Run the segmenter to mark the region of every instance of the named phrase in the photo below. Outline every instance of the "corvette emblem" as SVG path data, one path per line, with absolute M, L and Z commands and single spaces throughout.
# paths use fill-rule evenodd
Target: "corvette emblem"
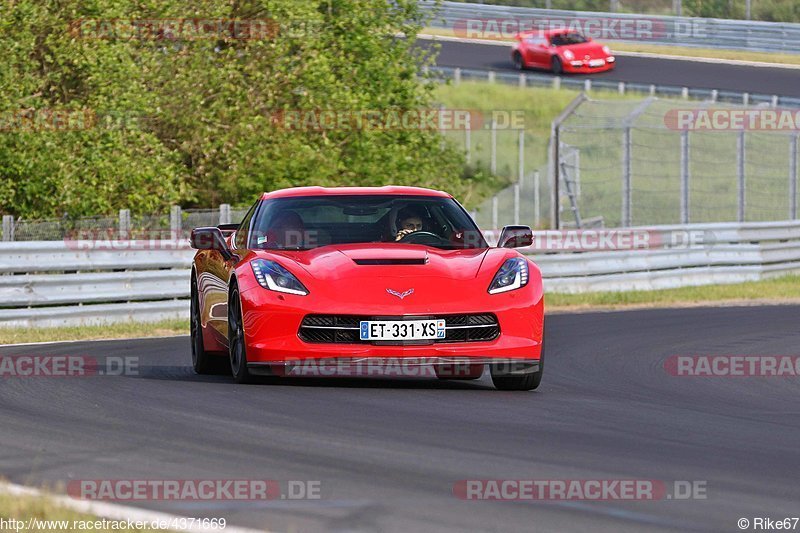
M 401 300 L 410 295 L 413 294 L 414 290 L 413 288 L 407 290 L 403 292 L 402 293 L 391 289 L 386 288 L 386 292 L 390 294 L 395 296 L 401 299 Z

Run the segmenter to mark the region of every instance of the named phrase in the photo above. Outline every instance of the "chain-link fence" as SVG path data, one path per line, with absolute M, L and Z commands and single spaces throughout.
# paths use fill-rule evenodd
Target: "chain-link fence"
M 649 99 L 638 101 L 583 101 L 558 128 L 559 165 L 551 170 L 559 177 L 561 223 L 596 218 L 608 227 L 640 225 L 738 221 L 743 222 L 796 219 L 798 200 L 798 112 L 769 107 L 747 107 L 701 102 Z M 569 154 L 580 156 L 577 168 L 568 162 Z
M 248 207 L 233 208 L 226 203 L 215 209 L 191 209 L 183 210 L 176 206 L 166 213 L 131 215 L 130 210 L 122 209 L 116 217 L 105 216 L 76 218 L 42 219 L 33 220 L 17 219 L 9 215 L 4 215 L 0 237 L 4 241 L 41 241 L 75 239 L 112 239 L 117 238 L 134 239 L 138 238 L 153 239 L 161 238 L 166 239 L 187 237 L 192 228 L 203 226 L 213 226 L 226 223 L 237 222 L 242 219 Z

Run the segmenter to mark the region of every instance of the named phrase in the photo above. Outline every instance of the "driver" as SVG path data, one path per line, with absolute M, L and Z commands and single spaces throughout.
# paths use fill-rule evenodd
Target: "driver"
M 407 235 L 423 229 L 423 216 L 420 210 L 414 207 L 408 206 L 398 211 L 397 218 L 397 224 L 398 232 L 394 241 L 399 241 Z

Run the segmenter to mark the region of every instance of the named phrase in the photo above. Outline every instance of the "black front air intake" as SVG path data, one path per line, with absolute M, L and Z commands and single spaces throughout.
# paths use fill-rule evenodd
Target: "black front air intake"
M 352 259 L 358 265 L 424 265 L 428 262 L 427 258 L 377 258 L 373 259 Z
M 389 317 L 385 316 L 343 315 L 307 315 L 302 321 L 298 334 L 301 340 L 310 343 L 353 344 L 393 344 L 397 345 L 412 344 L 420 344 L 420 341 L 397 342 L 375 341 L 361 341 L 359 333 L 361 320 L 368 320 L 444 319 L 446 323 L 446 339 L 431 340 L 426 343 L 478 342 L 493 340 L 499 336 L 500 330 L 496 316 L 491 313 L 479 314 L 440 315 L 415 317 L 405 316 Z

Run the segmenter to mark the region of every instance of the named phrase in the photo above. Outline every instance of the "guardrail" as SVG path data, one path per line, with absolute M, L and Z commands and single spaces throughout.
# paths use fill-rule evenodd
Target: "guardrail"
M 546 291 L 573 293 L 597 291 L 645 290 L 697 285 L 751 281 L 792 273 L 800 273 L 800 220 L 741 224 L 728 223 L 664 226 L 618 230 L 567 230 L 534 232 L 536 245 L 522 251 L 532 257 L 542 270 Z M 194 252 L 185 240 L 175 241 L 151 241 L 147 248 L 127 248 L 124 240 L 112 249 L 105 244 L 93 247 L 67 241 L 0 243 L 0 326 L 18 327 L 99 324 L 134 320 L 147 322 L 188 318 L 189 270 Z M 550 243 L 568 244 L 583 241 L 602 242 L 598 237 L 615 233 L 627 235 L 638 235 L 644 246 L 621 250 L 573 251 L 555 250 Z M 488 241 L 496 242 L 498 230 L 486 231 Z
M 800 53 L 800 24 L 668 16 L 538 9 L 497 5 L 451 2 L 444 1 L 438 10 L 433 2 L 422 0 L 419 4 L 433 15 L 430 22 L 431 26 L 458 30 L 462 27 L 466 36 L 471 36 L 467 32 L 466 21 L 500 21 L 506 24 L 475 26 L 496 31 L 512 31 L 518 27 L 522 29 L 539 29 L 539 24 L 545 24 L 549 27 L 563 20 L 568 27 L 577 27 L 592 37 L 592 29 L 599 32 L 598 39 L 610 41 L 644 42 L 654 44 L 767 52 Z

